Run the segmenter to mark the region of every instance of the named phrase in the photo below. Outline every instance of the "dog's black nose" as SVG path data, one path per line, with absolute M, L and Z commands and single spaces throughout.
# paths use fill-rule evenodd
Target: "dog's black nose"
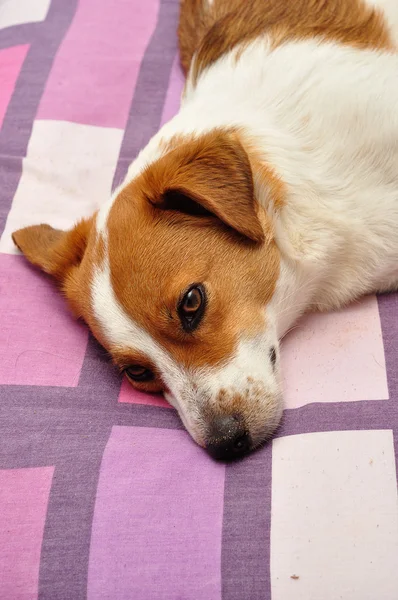
M 209 454 L 214 458 L 220 460 L 231 460 L 244 456 L 251 448 L 251 441 L 250 436 L 244 426 L 243 422 L 239 417 L 222 415 L 213 419 L 207 440 L 206 448 Z

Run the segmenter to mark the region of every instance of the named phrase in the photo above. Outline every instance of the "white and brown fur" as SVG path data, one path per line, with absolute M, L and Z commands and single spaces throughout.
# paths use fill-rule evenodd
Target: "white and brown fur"
M 217 417 L 237 414 L 250 434 L 252 446 L 258 446 L 274 432 L 283 411 L 280 383 L 279 340 L 301 314 L 309 310 L 334 310 L 367 293 L 398 289 L 398 1 L 386 0 L 182 0 L 179 30 L 181 61 L 187 76 L 180 112 L 158 132 L 130 166 L 127 177 L 105 207 L 67 233 L 43 224 L 16 231 L 13 239 L 28 259 L 56 278 L 76 315 L 84 319 L 121 369 L 137 363 L 154 371 L 154 380 L 135 386 L 146 391 L 162 391 L 179 413 L 190 435 L 204 447 Z M 209 298 L 202 323 L 192 335 L 183 331 L 175 308 L 182 292 L 193 282 L 202 282 Z M 204 208 L 206 214 L 192 214 L 192 204 Z

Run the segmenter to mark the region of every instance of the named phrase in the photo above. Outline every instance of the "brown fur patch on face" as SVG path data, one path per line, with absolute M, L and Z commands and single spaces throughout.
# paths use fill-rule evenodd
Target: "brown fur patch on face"
M 316 38 L 348 45 L 355 47 L 390 51 L 394 48 L 385 19 L 381 11 L 367 6 L 362 0 L 287 0 L 283 2 L 279 0 L 252 0 L 245 2 L 238 0 L 214 0 L 210 7 L 205 0 L 183 0 L 181 8 L 179 30 L 179 39 L 182 64 L 186 72 L 191 64 L 193 56 L 197 52 L 192 74 L 194 83 L 201 72 L 218 60 L 222 55 L 243 44 L 249 43 L 260 36 L 268 35 L 274 48 L 289 41 Z
M 273 294 L 279 271 L 279 254 L 272 237 L 272 227 L 264 210 L 255 205 L 255 198 L 244 198 L 248 188 L 227 184 L 237 175 L 228 162 L 231 157 L 227 152 L 216 169 L 217 160 L 206 161 L 203 153 L 199 151 L 198 140 L 193 140 L 195 152 L 190 154 L 189 146 L 182 146 L 162 157 L 121 191 L 110 212 L 108 220 L 108 243 L 112 285 L 116 295 L 127 314 L 169 352 L 178 363 L 188 368 L 219 364 L 228 359 L 235 349 L 239 334 L 253 335 L 265 327 L 263 309 Z M 263 243 L 256 243 L 225 226 L 221 218 L 210 215 L 187 214 L 182 205 L 172 207 L 153 201 L 169 189 L 176 189 L 212 204 L 215 211 L 219 202 L 228 201 L 228 210 L 222 218 L 231 219 L 236 205 L 246 202 L 252 203 L 259 223 L 267 234 Z M 184 291 L 193 283 L 202 283 L 206 289 L 207 305 L 201 325 L 192 334 L 183 330 L 177 311 L 177 305 Z M 180 170 L 181 159 L 185 166 Z

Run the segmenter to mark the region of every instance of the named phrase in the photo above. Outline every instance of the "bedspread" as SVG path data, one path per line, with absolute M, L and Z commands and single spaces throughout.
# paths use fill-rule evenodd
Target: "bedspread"
M 183 84 L 177 53 L 178 0 L 1 0 L 0 9 L 0 345 L 0 599 L 101 600 L 398 600 L 398 526 L 396 461 L 398 449 L 398 295 L 369 297 L 341 312 L 306 317 L 284 340 L 282 354 L 286 409 L 281 427 L 274 441 L 239 463 L 227 465 L 214 462 L 188 437 L 176 413 L 161 398 L 137 393 L 116 373 L 83 324 L 74 321 L 49 279 L 28 265 L 12 244 L 10 233 L 21 226 L 44 222 L 63 229 L 97 209 L 123 177 L 128 165 L 164 121 L 176 113 Z

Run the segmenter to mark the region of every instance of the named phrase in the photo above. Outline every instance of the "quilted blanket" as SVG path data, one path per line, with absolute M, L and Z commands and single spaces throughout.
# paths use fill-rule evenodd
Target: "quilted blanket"
M 175 413 L 161 398 L 137 393 L 121 380 L 83 324 L 74 321 L 49 279 L 28 265 L 12 244 L 11 231 L 41 221 L 64 229 L 95 210 L 107 199 L 142 146 L 177 111 L 183 83 L 177 53 L 178 0 L 0 0 L 0 367 L 0 600 L 99 600 L 398 600 L 398 523 L 396 461 L 398 453 L 398 295 L 369 297 L 339 313 L 307 316 L 283 341 L 285 404 L 283 423 L 274 441 L 237 464 L 217 464 L 193 443 Z

